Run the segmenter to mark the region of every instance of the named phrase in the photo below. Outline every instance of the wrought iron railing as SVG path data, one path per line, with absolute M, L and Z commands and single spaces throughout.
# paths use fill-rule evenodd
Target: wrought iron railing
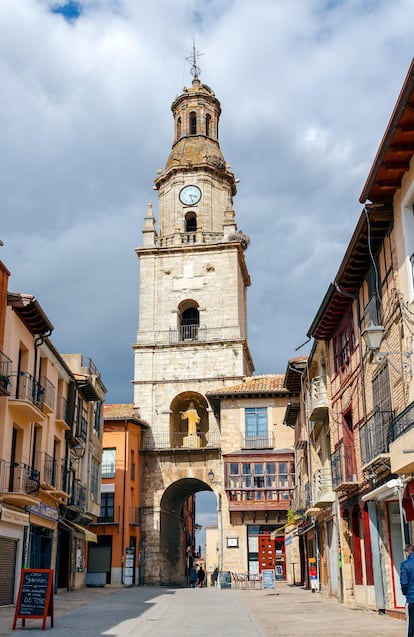
M 40 380 L 40 384 L 44 390 L 43 399 L 43 403 L 46 404 L 52 411 L 55 407 L 55 387 L 53 383 L 46 377 L 42 377 Z
M 154 434 L 147 432 L 144 436 L 142 446 L 142 450 L 168 449 L 189 448 L 219 448 L 221 444 L 221 440 L 219 432 L 206 431 L 198 434 L 199 443 L 198 447 L 193 444 L 186 444 L 184 439 L 188 436 L 188 432 L 182 432 L 160 433 Z M 191 443 L 195 443 L 193 439 L 192 437 Z
M 312 476 L 313 496 L 313 502 L 318 502 L 324 499 L 324 498 L 328 493 L 332 492 L 332 475 L 330 467 L 322 467 L 317 470 Z
M 57 400 L 56 411 L 56 419 L 60 420 L 64 422 L 69 425 L 69 418 L 68 401 L 62 396 L 58 396 Z
M 0 352 L 0 391 L 9 392 L 9 386 L 11 382 L 12 362 L 3 352 Z
M 86 498 L 86 490 L 85 486 L 81 484 L 78 480 L 75 480 L 72 485 L 71 493 L 68 504 L 69 504 L 81 510 L 85 510 Z
M 355 452 L 353 447 L 344 445 L 342 444 L 335 450 L 331 456 L 332 485 L 333 489 L 338 488 L 342 485 L 354 483 L 357 484 L 357 478 L 355 458 Z
M 207 330 L 206 326 L 194 325 L 181 325 L 179 329 L 170 329 L 169 334 L 169 343 L 175 343 L 189 341 L 205 341 L 207 336 Z
M 376 457 L 381 454 L 389 453 L 389 445 L 392 441 L 393 433 L 393 411 L 381 411 L 377 410 L 366 421 L 361 427 L 359 433 L 360 437 L 361 457 L 361 464 L 365 465 L 369 463 Z
M 241 435 L 241 443 L 242 449 L 266 449 L 274 447 L 274 438 L 273 433 L 267 433 L 269 434 L 258 436 L 248 436 L 244 434 Z
M 100 515 L 97 519 L 96 524 L 120 524 L 120 506 L 115 506 L 111 511 L 111 508 L 107 508 L 105 515 Z
M 57 460 L 45 452 L 37 452 L 36 457 L 36 465 L 40 472 L 42 482 L 59 490 L 64 488 L 64 470 L 66 469 L 63 463 Z
M 403 434 L 410 429 L 414 427 L 414 401 L 399 414 L 395 417 L 392 423 L 392 435 L 394 440 Z
M 141 526 L 142 522 L 142 511 L 140 507 L 130 507 L 129 512 L 129 524 L 135 526 Z
M 40 472 L 33 467 L 25 464 L 16 462 L 12 463 L 1 460 L 0 463 L 0 493 L 12 492 L 13 493 L 23 493 L 31 495 L 37 495 L 40 487 Z
M 11 383 L 10 396 L 15 399 L 29 402 L 33 404 L 41 410 L 43 405 L 45 391 L 43 386 L 29 373 L 21 371 L 17 373 L 12 373 L 10 377 Z

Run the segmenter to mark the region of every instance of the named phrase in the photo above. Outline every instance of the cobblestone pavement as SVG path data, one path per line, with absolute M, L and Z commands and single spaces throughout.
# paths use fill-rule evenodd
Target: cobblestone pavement
M 300 588 L 278 583 L 275 591 L 263 590 L 175 589 L 164 587 L 119 588 L 115 587 L 87 588 L 80 591 L 63 592 L 55 595 L 55 619 L 53 629 L 48 618 L 46 630 L 56 637 L 91 637 L 105 635 L 112 637 L 181 637 L 185 636 L 234 637 L 405 637 L 405 622 L 372 611 L 349 609 L 336 601 Z M 0 607 L 0 637 L 46 634 L 41 628 L 41 620 L 27 620 L 25 629 L 19 619 L 16 631 L 12 630 L 14 607 Z

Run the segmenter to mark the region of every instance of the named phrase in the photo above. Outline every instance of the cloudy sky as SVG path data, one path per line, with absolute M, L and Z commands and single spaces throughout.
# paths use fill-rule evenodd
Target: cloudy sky
M 191 80 L 188 58 L 195 37 L 202 80 L 214 89 L 222 105 L 220 140 L 222 151 L 241 183 L 234 204 L 239 228 L 252 238 L 246 256 L 253 284 L 249 291 L 249 338 L 257 374 L 285 371 L 287 359 L 295 354 L 295 348 L 306 340 L 306 334 L 330 281 L 334 277 L 361 209 L 358 199 L 412 58 L 412 27 L 414 15 L 413 0 L 199 0 L 88 0 L 60 5 L 46 0 L 2 0 L 0 7 L 0 158 L 1 259 L 11 271 L 10 290 L 34 294 L 55 326 L 52 339 L 60 352 L 80 352 L 93 358 L 108 389 L 108 402 L 132 402 L 133 356 L 131 346 L 137 334 L 138 262 L 134 249 L 141 244 L 143 221 L 150 199 L 158 209 L 152 183 L 159 165 L 164 166 L 172 144 L 173 124 L 169 104 Z

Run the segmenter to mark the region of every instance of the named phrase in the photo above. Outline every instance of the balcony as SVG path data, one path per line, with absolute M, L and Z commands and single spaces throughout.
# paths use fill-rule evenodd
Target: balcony
M 16 373 L 12 373 L 10 377 L 11 382 L 9 404 L 11 410 L 19 417 L 29 422 L 38 422 L 44 419 L 43 409 L 44 397 L 44 388 L 36 380 L 32 375 L 26 372 L 20 372 Z
M 113 511 L 109 507 L 104 515 L 97 518 L 96 522 L 92 523 L 95 525 L 120 525 L 120 506 L 116 506 L 118 507 L 113 507 Z
M 129 524 L 132 526 L 141 526 L 142 522 L 142 511 L 140 507 L 130 507 L 129 512 Z
M 259 436 L 251 436 L 241 435 L 241 449 L 274 449 L 274 441 L 273 432 L 265 435 Z
M 12 362 L 4 353 L 0 351 L 0 396 L 9 396 L 9 387 L 11 380 L 10 376 L 12 371 Z
M 353 447 L 341 444 L 331 456 L 332 485 L 333 491 L 351 491 L 358 488 L 358 483 L 355 456 L 355 451 Z
M 219 432 L 214 432 L 210 431 L 201 433 L 197 435 L 198 441 L 198 446 L 194 445 L 186 444 L 185 438 L 189 437 L 187 431 L 185 432 L 174 432 L 162 434 L 153 434 L 147 431 L 143 438 L 142 449 L 147 451 L 158 450 L 196 449 L 209 448 L 218 449 L 221 445 L 221 440 Z
M 56 425 L 60 427 L 63 430 L 69 430 L 70 428 L 68 404 L 67 400 L 62 396 L 58 396 L 56 406 L 56 416 L 55 421 Z
M 335 494 L 332 485 L 332 476 L 330 467 L 324 467 L 317 470 L 312 477 L 312 492 L 313 490 L 312 506 L 319 508 L 325 508 L 330 506 L 335 500 Z
M 42 377 L 40 380 L 40 386 L 44 389 L 43 398 L 43 411 L 46 413 L 52 413 L 55 409 L 55 386 L 51 383 L 47 377 Z
M 369 468 L 373 470 L 377 464 L 380 469 L 386 467 L 389 463 L 389 446 L 392 441 L 393 433 L 393 411 L 381 411 L 377 410 L 360 428 L 361 466 L 365 469 Z
M 307 483 L 298 485 L 294 488 L 293 494 L 292 507 L 295 512 L 302 512 L 306 510 L 310 505 L 310 484 L 308 481 Z
M 307 407 L 308 415 L 308 419 L 312 421 L 324 419 L 328 411 L 329 405 L 326 381 L 326 377 L 318 376 L 311 379 L 308 391 L 308 402 Z
M 70 496 L 66 507 L 76 511 L 84 511 L 86 502 L 86 489 L 77 479 L 73 483 Z
M 395 417 L 392 423 L 392 433 L 393 441 L 390 446 L 391 473 L 414 473 L 414 467 L 414 402 L 412 402 L 405 410 Z
M 288 510 L 290 505 L 293 494 L 293 489 L 285 488 L 287 489 L 256 489 L 231 489 L 227 491 L 229 511 L 255 511 Z
M 19 507 L 23 507 L 38 504 L 39 500 L 38 496 L 40 485 L 40 472 L 32 467 L 22 463 L 10 463 L 0 459 L 0 494 L 4 503 L 11 504 Z

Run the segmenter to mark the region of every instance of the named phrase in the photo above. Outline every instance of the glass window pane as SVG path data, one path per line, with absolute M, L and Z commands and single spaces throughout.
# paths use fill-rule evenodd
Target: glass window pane
M 239 473 L 239 464 L 237 463 L 230 463 L 230 475 L 238 475 Z

